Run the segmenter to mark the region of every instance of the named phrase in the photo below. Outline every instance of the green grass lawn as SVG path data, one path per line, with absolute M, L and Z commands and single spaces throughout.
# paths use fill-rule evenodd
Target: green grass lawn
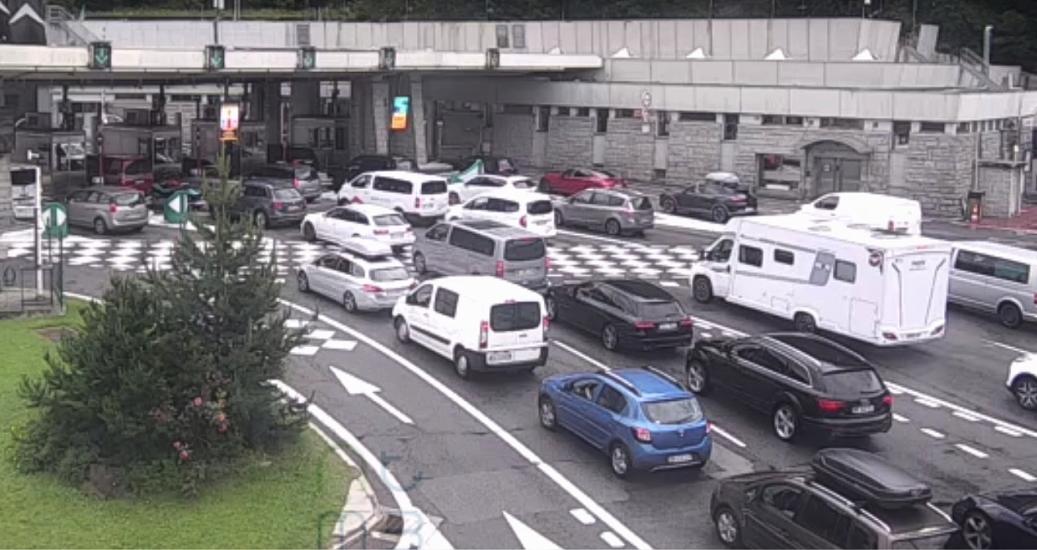
M 145 500 L 100 501 L 44 475 L 20 475 L 11 463 L 11 427 L 24 421 L 29 412 L 15 393 L 22 375 L 40 372 L 45 364 L 42 356 L 53 344 L 39 330 L 76 326 L 80 321 L 78 305 L 72 304 L 66 317 L 0 321 L 0 548 L 23 547 L 48 548 L 149 547 L 176 548 L 313 548 L 317 543 L 317 528 L 323 514 L 324 544 L 342 506 L 352 472 L 313 432 L 306 432 L 300 445 L 280 455 L 244 461 L 239 475 L 208 488 L 196 500 L 185 500 L 176 495 Z

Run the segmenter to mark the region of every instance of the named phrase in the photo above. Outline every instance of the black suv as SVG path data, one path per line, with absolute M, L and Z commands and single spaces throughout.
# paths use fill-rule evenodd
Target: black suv
M 856 449 L 830 448 L 817 452 L 810 469 L 795 471 L 754 473 L 731 477 L 719 482 L 711 497 L 710 511 L 718 536 L 726 547 L 771 548 L 924 549 L 944 548 L 959 530 L 949 516 L 931 504 L 931 488 L 874 454 Z
M 693 393 L 704 395 L 715 387 L 723 390 L 733 398 L 771 416 L 774 434 L 783 441 L 792 441 L 805 429 L 812 429 L 833 436 L 860 436 L 889 431 L 892 425 L 892 396 L 872 365 L 861 356 L 846 348 L 819 336 L 800 333 L 775 333 L 756 337 L 707 339 L 696 342 L 686 355 L 686 384 Z

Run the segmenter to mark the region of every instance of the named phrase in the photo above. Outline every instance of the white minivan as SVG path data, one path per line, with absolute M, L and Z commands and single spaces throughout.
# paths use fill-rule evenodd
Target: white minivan
M 847 224 L 863 225 L 873 229 L 917 235 L 921 235 L 921 223 L 922 219 L 920 203 L 915 200 L 874 193 L 858 192 L 836 192 L 824 195 L 800 208 L 800 212 L 818 219 L 831 220 L 838 220 Z
M 481 194 L 460 205 L 452 206 L 446 216 L 446 221 L 463 220 L 489 220 L 524 229 L 541 237 L 555 237 L 557 233 L 553 204 L 550 196 L 540 193 L 510 189 L 502 189 Z
M 1025 321 L 1037 321 L 1037 251 L 984 241 L 953 242 L 953 255 L 948 298 L 951 303 L 981 311 L 995 313 L 1002 324 L 1009 328 L 1017 328 Z
M 398 211 L 411 221 L 426 221 L 439 219 L 445 215 L 449 208 L 447 181 L 443 177 L 415 172 L 399 171 L 374 171 L 361 174 L 341 187 L 337 196 L 339 204 L 354 203 L 372 204 Z
M 453 276 L 429 280 L 398 300 L 392 311 L 396 335 L 401 342 L 413 341 L 432 351 L 453 361 L 456 374 L 465 379 L 474 371 L 497 372 L 520 370 L 530 371 L 545 364 L 548 356 L 547 332 L 549 323 L 543 297 L 538 293 L 502 279 L 488 276 Z

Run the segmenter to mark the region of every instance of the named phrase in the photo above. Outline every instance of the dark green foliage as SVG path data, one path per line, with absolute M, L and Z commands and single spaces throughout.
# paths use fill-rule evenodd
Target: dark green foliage
M 263 233 L 248 220 L 232 221 L 228 209 L 240 194 L 240 187 L 223 179 L 205 188 L 213 219 L 195 220 L 197 234 L 185 232 L 173 252 L 170 272 L 149 272 L 142 278 L 114 279 L 101 304 L 84 311 L 84 330 L 59 344 L 57 357 L 47 357 L 48 368 L 40 378 L 24 380 L 19 392 L 31 408 L 39 409 L 39 416 L 20 434 L 16 461 L 23 471 L 50 471 L 71 482 L 83 481 L 91 464 L 124 469 L 137 491 L 160 487 L 169 478 L 190 492 L 198 483 L 219 473 L 245 449 L 267 448 L 292 438 L 305 418 L 280 401 L 280 393 L 265 381 L 283 376 L 286 357 L 300 337 L 287 331 L 277 303 L 280 287 L 276 280 L 276 252 L 265 258 Z

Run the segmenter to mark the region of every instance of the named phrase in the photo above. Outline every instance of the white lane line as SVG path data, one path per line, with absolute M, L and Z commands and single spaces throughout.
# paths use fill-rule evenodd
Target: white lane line
M 600 534 L 600 538 L 607 544 L 612 548 L 622 548 L 624 545 L 623 541 L 620 538 L 610 531 L 606 531 Z
M 892 395 L 902 395 L 903 391 L 897 388 L 890 387 L 886 388 L 889 390 Z
M 741 448 L 746 448 L 747 444 L 742 441 L 719 427 L 715 424 L 712 424 L 712 431 L 726 439 L 733 444 Z
M 1037 477 L 1034 476 L 1025 471 L 1014 468 L 1009 469 L 1009 473 L 1018 477 L 1023 480 L 1027 482 L 1032 482 L 1037 481 Z
M 611 370 L 611 368 L 603 363 L 589 356 L 567 344 L 558 340 L 552 339 L 551 343 L 556 345 L 562 349 L 589 363 L 599 369 L 605 371 Z
M 1012 437 L 1022 437 L 1023 435 L 1022 433 L 1016 430 L 999 425 L 995 425 L 994 430 Z
M 895 421 L 902 423 L 909 423 L 910 421 L 908 418 L 896 413 L 893 413 L 893 417 Z
M 524 550 L 562 550 L 561 547 L 506 511 L 504 511 L 503 516 Z
M 953 411 L 952 415 L 965 420 L 969 422 L 978 422 L 980 419 L 971 414 L 961 411 Z
M 578 521 L 584 525 L 590 525 L 595 524 L 596 520 L 593 515 L 586 510 L 582 508 L 576 508 L 571 510 L 570 509 L 570 514 Z
M 913 400 L 918 404 L 927 407 L 935 409 L 940 407 L 940 404 L 932 400 L 925 398 L 917 397 Z
M 985 340 L 986 343 L 994 346 L 1021 354 L 1026 355 L 1031 355 L 1032 352 L 1013 346 L 990 340 Z
M 942 439 L 946 436 L 944 434 L 935 430 L 928 428 L 921 428 L 920 431 L 925 434 L 936 439 Z
M 958 449 L 980 459 L 988 458 L 988 454 L 973 447 L 960 443 L 955 445 Z
M 552 466 L 544 461 L 533 451 L 483 412 L 443 383 L 404 357 L 365 334 L 321 313 L 317 318 L 328 325 L 349 335 L 374 349 L 397 363 L 422 380 L 476 420 L 529 462 L 537 467 L 563 490 L 631 545 L 640 550 L 651 550 L 650 545 Z M 283 299 L 279 299 L 280 303 L 310 317 L 316 314 L 313 310 Z
M 914 397 L 929 400 L 953 411 L 960 411 L 965 412 L 979 419 L 1010 430 L 1032 437 L 1037 438 L 1037 431 L 1029 429 L 974 411 L 969 410 L 965 408 L 935 397 L 892 383 L 887 382 L 887 386 L 891 388 L 895 387 Z

